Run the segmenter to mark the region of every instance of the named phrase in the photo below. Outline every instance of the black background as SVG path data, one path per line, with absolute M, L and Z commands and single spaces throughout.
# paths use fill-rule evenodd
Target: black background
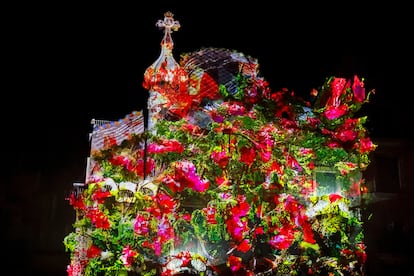
M 141 5 L 117 5 L 103 2 L 75 4 L 71 2 L 40 6 L 26 5 L 10 9 L 12 17 L 6 24 L 7 38 L 3 41 L 11 50 L 5 51 L 7 79 L 11 81 L 5 91 L 3 109 L 7 110 L 3 118 L 10 127 L 18 127 L 18 134 L 34 136 L 33 130 L 42 130 L 39 139 L 41 149 L 46 136 L 70 136 L 73 142 L 84 141 L 90 129 L 90 119 L 118 120 L 133 110 L 143 110 L 148 92 L 141 85 L 145 69 L 159 57 L 162 32 L 155 27 L 156 20 L 163 19 L 164 11 L 171 11 L 182 27 L 173 34 L 175 59 L 179 62 L 180 54 L 197 50 L 203 47 L 221 47 L 235 50 L 255 58 L 259 61 L 261 75 L 270 83 L 270 87 L 275 90 L 285 87 L 302 96 L 308 96 L 311 89 L 319 87 L 330 76 L 352 78 L 355 74 L 364 79 L 367 90 L 375 89 L 376 93 L 365 108 L 369 117 L 367 126 L 373 137 L 412 137 L 414 125 L 410 117 L 411 110 L 412 78 L 411 21 L 407 6 L 386 4 L 364 5 L 341 0 L 335 4 L 319 5 L 291 2 L 282 4 L 259 1 L 245 3 L 222 1 L 194 2 L 177 4 L 151 1 Z
M 66 264 L 67 260 L 62 248 L 63 237 L 70 231 L 74 218 L 73 213 L 65 199 L 74 182 L 83 182 L 89 147 L 88 136 L 92 129 L 90 119 L 119 120 L 129 113 L 145 108 L 147 92 L 142 86 L 144 71 L 159 57 L 162 32 L 154 25 L 169 10 L 180 23 L 182 28 L 173 33 L 175 59 L 179 62 L 180 54 L 210 47 L 233 49 L 258 60 L 260 73 L 269 83 L 272 91 L 285 87 L 306 98 L 312 88 L 318 88 L 330 76 L 352 78 L 355 74 L 364 79 L 366 90 L 376 90 L 370 101 L 362 110 L 368 117 L 367 128 L 373 138 L 413 139 L 412 99 L 413 89 L 412 17 L 408 6 L 394 2 L 367 4 L 339 1 L 316 5 L 314 2 L 234 1 L 141 1 L 130 5 L 106 1 L 88 2 L 58 2 L 51 3 L 21 3 L 3 8 L 4 19 L 2 39 L 3 57 L 2 141 L 3 148 L 1 205 L 4 223 L 11 226 L 2 229 L 2 236 L 8 239 L 2 254 L 21 253 L 32 266 L 40 270 Z M 18 228 L 22 233 L 16 237 L 10 234 Z M 19 265 L 21 260 L 10 258 L 11 264 Z

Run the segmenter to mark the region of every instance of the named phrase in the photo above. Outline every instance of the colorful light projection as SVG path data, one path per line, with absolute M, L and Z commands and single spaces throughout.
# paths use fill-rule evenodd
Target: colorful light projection
M 366 258 L 363 223 L 357 210 L 363 207 L 358 200 L 365 183 L 361 173 L 369 164 L 369 153 L 377 148 L 371 141 L 364 126 L 367 117 L 355 117 L 356 112 L 368 101 L 370 93 L 366 93 L 363 81 L 356 76 L 351 80 L 331 77 L 317 90 L 312 90 L 316 99 L 313 103 L 302 100 L 287 89 L 273 91 L 258 73 L 256 60 L 229 50 L 209 48 L 184 55 L 179 65 L 172 60 L 172 43 L 170 31 L 179 26 L 170 13 L 166 13 L 164 21 L 157 23 L 165 30 L 161 58 L 146 71 L 144 86 L 153 94 L 149 104 L 150 122 L 148 130 L 129 133 L 123 140 L 90 153 L 95 166 L 91 177 L 68 198 L 76 213 L 75 230 L 65 237 L 64 243 L 71 256 L 68 275 L 112 275 L 116 273 L 143 275 L 175 275 L 185 273 L 199 275 L 284 275 L 291 273 L 298 275 L 363 275 Z

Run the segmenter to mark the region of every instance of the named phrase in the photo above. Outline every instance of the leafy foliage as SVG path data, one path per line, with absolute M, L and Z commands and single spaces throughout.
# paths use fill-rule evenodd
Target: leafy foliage
M 99 167 L 82 193 L 71 195 L 70 201 L 77 213 L 76 232 L 68 234 L 64 243 L 72 258 L 69 274 L 79 271 L 109 275 L 115 271 L 125 270 L 143 275 L 171 275 L 181 270 L 201 274 L 209 272 L 215 275 L 243 273 L 247 275 L 264 273 L 300 275 L 304 273 L 316 275 L 362 275 L 366 257 L 362 223 L 359 219 L 359 206 L 354 206 L 355 199 L 360 196 L 363 183 L 361 173 L 369 164 L 369 153 L 377 147 L 370 140 L 364 125 L 366 118 L 354 118 L 355 114 L 369 98 L 365 93 L 364 83 L 355 76 L 352 81 L 333 77 L 327 79 L 320 89 L 313 103 L 296 98 L 294 93 L 284 89 L 273 93 L 262 78 L 237 75 L 238 86 L 235 92 L 227 91 L 225 86 L 219 86 L 220 99 L 208 98 L 180 118 L 159 120 L 153 130 L 132 137 L 121 145 L 115 145 L 92 156 Z M 328 174 L 316 177 L 321 168 L 328 168 Z M 125 183 L 136 188 L 125 190 Z M 322 186 L 330 188 L 323 192 Z

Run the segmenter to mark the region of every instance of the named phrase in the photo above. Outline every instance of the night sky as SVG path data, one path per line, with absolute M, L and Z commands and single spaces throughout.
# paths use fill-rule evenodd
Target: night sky
M 233 49 L 258 60 L 260 73 L 269 83 L 273 91 L 285 87 L 306 98 L 312 88 L 319 88 L 329 76 L 352 78 L 355 74 L 364 79 L 366 90 L 375 89 L 376 93 L 362 111 L 369 116 L 367 127 L 373 137 L 402 138 L 412 139 L 414 124 L 411 118 L 412 71 L 413 61 L 409 9 L 403 6 L 382 5 L 364 6 L 347 1 L 317 7 L 310 4 L 278 4 L 271 1 L 254 1 L 243 4 L 239 1 L 223 5 L 223 1 L 209 1 L 177 5 L 154 1 L 139 5 L 124 5 L 100 2 L 93 4 L 60 3 L 56 5 L 18 6 L 5 11 L 12 15 L 7 25 L 5 44 L 7 90 L 3 93 L 3 125 L 9 134 L 5 135 L 7 153 L 14 167 L 22 170 L 41 169 L 46 162 L 49 166 L 77 164 L 83 166 L 89 147 L 88 136 L 92 129 L 90 119 L 119 120 L 130 112 L 142 110 L 145 106 L 147 92 L 142 86 L 144 71 L 159 57 L 162 32 L 155 27 L 156 21 L 164 18 L 164 12 L 171 11 L 182 27 L 173 34 L 175 59 L 179 61 L 181 54 L 209 47 Z
M 369 116 L 366 127 L 374 141 L 380 138 L 401 139 L 414 141 L 413 104 L 413 75 L 412 8 L 398 3 L 377 1 L 369 5 L 351 1 L 330 1 L 316 5 L 314 1 L 299 1 L 279 2 L 266 0 L 244 1 L 157 1 L 153 0 L 127 4 L 111 1 L 56 1 L 52 3 L 14 2 L 3 7 L 2 50 L 2 77 L 1 124 L 2 148 L 0 209 L 2 220 L 0 235 L 3 248 L 0 258 L 14 268 L 30 271 L 30 260 L 35 266 L 38 255 L 45 258 L 39 261 L 40 270 L 55 270 L 61 273 L 41 275 L 65 275 L 67 260 L 62 244 L 63 237 L 73 229 L 74 213 L 66 200 L 75 182 L 83 182 L 85 178 L 86 160 L 90 153 L 88 136 L 92 130 L 91 119 L 116 121 L 135 111 L 144 110 L 148 91 L 142 87 L 144 72 L 160 56 L 160 44 L 163 34 L 154 24 L 169 10 L 182 27 L 172 34 L 175 60 L 180 61 L 180 55 L 209 47 L 224 48 L 234 50 L 257 59 L 261 76 L 268 81 L 271 89 L 275 91 L 286 88 L 307 99 L 312 88 L 318 88 L 331 76 L 350 78 L 356 75 L 363 79 L 367 90 L 376 90 L 370 102 L 363 107 L 360 114 Z M 52 256 L 64 256 L 58 260 Z

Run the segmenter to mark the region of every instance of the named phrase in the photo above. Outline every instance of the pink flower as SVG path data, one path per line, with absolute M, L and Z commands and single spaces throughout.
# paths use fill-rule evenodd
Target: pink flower
M 251 249 L 251 245 L 249 240 L 245 239 L 237 246 L 237 250 L 242 252 L 245 253 Z
M 161 154 L 170 152 L 174 152 L 181 153 L 184 151 L 184 147 L 179 141 L 175 140 L 170 140 L 162 139 L 158 144 L 154 143 L 151 144 L 147 146 L 148 153 L 154 153 Z
M 241 241 L 243 238 L 244 234 L 248 232 L 249 230 L 246 220 L 242 220 L 239 216 L 233 216 L 226 220 L 227 229 L 231 236 L 235 241 Z
M 242 147 L 240 150 L 240 154 L 241 154 L 240 158 L 240 162 L 244 163 L 247 165 L 251 165 L 254 161 L 256 156 L 256 152 L 253 148 L 247 147 Z
M 86 217 L 90 219 L 92 224 L 94 224 L 97 228 L 108 229 L 110 228 L 110 225 L 108 217 L 100 210 L 96 208 L 93 208 L 87 212 Z
M 359 140 L 359 144 L 354 145 L 360 150 L 358 151 L 362 154 L 370 152 L 374 150 L 377 146 L 371 141 L 369 137 L 365 137 L 367 138 L 362 138 Z
M 299 149 L 300 154 L 303 155 L 309 155 L 314 156 L 315 154 L 313 150 L 314 149 L 308 148 L 303 148 L 303 147 Z
M 353 129 L 342 129 L 335 133 L 335 137 L 339 140 L 343 142 L 354 141 L 357 136 L 358 132 Z
M 242 267 L 242 258 L 231 255 L 227 258 L 227 264 L 233 272 L 240 270 Z
M 302 214 L 297 217 L 298 224 L 301 226 L 303 233 L 303 237 L 304 241 L 312 244 L 316 243 L 311 225 L 308 220 L 308 216 Z
M 270 245 L 280 250 L 283 250 L 289 248 L 289 246 L 293 243 L 294 239 L 294 233 L 293 228 L 289 225 L 284 225 L 279 229 L 279 233 L 271 238 L 269 241 Z
M 208 208 L 203 208 L 203 211 L 206 216 L 207 222 L 209 224 L 216 224 L 218 223 L 216 219 L 216 208 L 215 208 L 211 206 L 206 207 Z
M 185 214 L 181 214 L 183 215 L 181 216 L 183 220 L 187 221 L 191 221 L 191 214 L 187 214 L 189 213 Z
M 229 187 L 230 184 L 229 181 L 226 177 L 223 177 L 219 176 L 221 177 L 216 177 L 215 182 L 216 180 L 217 185 L 220 187 Z
M 127 246 L 123 248 L 121 257 L 120 258 L 123 264 L 128 267 L 131 266 L 138 254 L 137 252 L 131 249 L 131 246 L 127 245 Z
M 365 99 L 365 91 L 364 84 L 363 82 L 359 80 L 359 79 L 355 74 L 354 79 L 354 81 L 352 87 L 353 92 L 353 96 L 356 102 L 360 103 L 364 101 Z
M 352 197 L 360 196 L 361 194 L 361 184 L 362 180 L 358 181 L 356 181 L 351 183 L 351 185 L 349 189 L 349 195 Z
M 227 154 L 225 150 L 220 150 L 222 151 L 214 151 L 211 153 L 211 157 L 215 163 L 219 165 L 219 167 L 223 168 L 226 167 L 229 161 L 229 156 L 227 156 Z
M 263 227 L 260 226 L 256 228 L 254 232 L 255 235 L 260 235 L 264 234 L 264 230 Z
M 102 251 L 100 248 L 92 244 L 87 250 L 87 257 L 90 258 L 95 258 L 100 256 Z
M 86 206 L 83 200 L 84 199 L 82 195 L 76 196 L 75 193 L 71 193 L 69 196 L 68 201 L 69 199 L 69 204 L 73 206 L 75 209 L 84 210 L 86 209 Z
M 367 255 L 365 250 L 366 248 L 365 244 L 361 243 L 357 243 L 359 244 L 356 244 L 356 249 L 357 249 L 355 253 L 357 256 L 360 262 L 363 264 L 365 263 L 367 259 Z
M 327 145 L 328 147 L 332 149 L 339 148 L 340 148 L 340 144 L 338 142 L 334 141 L 330 141 Z
M 98 203 L 102 203 L 106 200 L 105 199 L 111 196 L 111 193 L 108 191 L 102 191 L 102 189 L 100 188 L 94 192 L 92 196 L 92 199 Z
M 267 162 L 271 159 L 272 153 L 271 151 L 260 151 L 260 155 L 261 159 L 263 162 Z
M 195 165 L 191 162 L 187 161 L 181 161 L 176 163 L 174 175 L 168 177 L 172 179 L 167 179 L 170 187 L 172 187 L 171 183 L 174 183 L 174 188 L 176 187 L 178 191 L 182 191 L 186 187 L 190 188 L 198 192 L 203 192 L 207 190 L 209 186 L 210 182 L 207 180 L 202 180 L 198 174 L 197 174 Z
M 345 105 L 341 105 L 337 107 L 331 106 L 330 106 L 325 110 L 324 114 L 327 119 L 332 120 L 339 118 L 344 115 L 348 111 L 348 107 Z
M 158 221 L 157 234 L 160 239 L 162 243 L 164 243 L 174 238 L 174 230 L 169 220 L 168 220 L 165 215 L 161 220 Z
M 329 197 L 330 202 L 332 203 L 338 200 L 342 199 L 342 196 L 338 194 L 330 194 Z
M 162 182 L 170 188 L 174 193 L 181 192 L 183 191 L 185 187 L 183 183 L 176 181 L 174 177 L 170 175 L 166 175 L 162 180 Z
M 230 199 L 232 198 L 232 194 L 228 192 L 224 192 L 219 194 L 219 198 L 226 200 Z
M 140 214 L 137 214 L 136 219 L 134 225 L 134 230 L 136 234 L 140 235 L 144 235 L 148 233 L 149 231 L 149 222 L 146 217 Z
M 68 276 L 75 276 L 82 275 L 82 273 L 84 269 L 83 264 L 80 262 L 75 262 L 67 266 L 67 270 Z
M 109 159 L 109 162 L 116 166 L 126 166 L 131 162 L 127 156 L 119 155 L 114 155 L 113 157 Z
M 223 123 L 225 118 L 224 116 L 216 112 L 211 112 L 211 116 L 214 122 L 221 123 Z
M 192 189 L 197 192 L 202 192 L 206 191 L 209 187 L 210 183 L 208 180 L 202 180 L 197 176 L 196 180 L 195 178 L 193 182 Z
M 143 159 L 139 159 L 136 165 L 132 168 L 131 169 L 127 168 L 130 171 L 132 171 L 136 173 L 137 175 L 142 176 L 144 175 L 144 161 Z M 148 157 L 147 160 L 146 164 L 145 162 L 146 175 L 150 174 L 154 169 L 156 164 L 155 163 L 154 159 Z
M 242 195 L 238 195 L 237 197 L 238 203 L 236 206 L 231 209 L 231 214 L 234 216 L 240 217 L 241 216 L 246 216 L 250 208 L 250 206 L 246 200 L 246 197 Z
M 154 199 L 155 199 L 158 204 L 158 206 L 160 209 L 162 213 L 167 214 L 174 212 L 177 206 L 177 203 L 175 199 L 164 193 L 157 193 L 157 194 Z
M 341 99 L 340 98 L 343 93 L 345 93 L 347 82 L 345 78 L 334 78 L 331 83 L 331 96 L 328 101 L 327 104 L 327 106 L 334 107 L 339 107 L 341 103 Z
M 299 172 L 301 172 L 303 170 L 301 166 L 294 156 L 293 156 L 288 153 L 286 153 L 286 161 L 289 167 L 298 171 Z
M 235 103 L 228 104 L 228 111 L 229 115 L 233 116 L 238 115 L 243 115 L 245 112 L 245 108 L 242 103 L 234 102 Z

